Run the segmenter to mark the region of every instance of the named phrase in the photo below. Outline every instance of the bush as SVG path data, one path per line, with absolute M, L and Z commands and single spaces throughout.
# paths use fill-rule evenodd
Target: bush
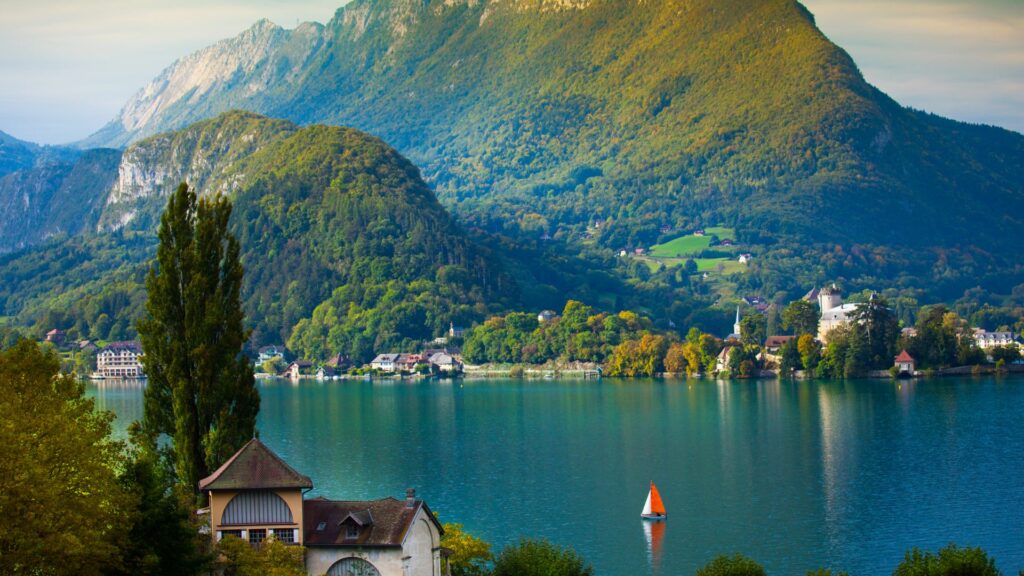
M 893 576 L 1000 576 L 993 559 L 989 558 L 981 548 L 959 548 L 954 544 L 950 544 L 935 554 L 928 552 L 923 553 L 916 547 L 906 553 L 904 560 L 894 571 Z
M 593 576 L 593 568 L 571 548 L 561 548 L 543 540 L 533 540 L 523 539 L 516 545 L 507 546 L 496 559 L 491 576 Z
M 761 565 L 751 559 L 740 554 L 736 554 L 731 557 L 723 555 L 716 558 L 704 567 L 697 570 L 696 576 L 766 576 L 766 571 Z
M 512 367 L 509 374 L 511 378 L 523 378 L 525 373 L 524 368 L 518 365 Z

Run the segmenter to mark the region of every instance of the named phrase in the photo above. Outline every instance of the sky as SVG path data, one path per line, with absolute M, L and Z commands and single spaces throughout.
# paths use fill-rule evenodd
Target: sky
M 327 22 L 344 0 L 0 0 L 0 129 L 20 139 L 56 145 L 84 138 L 113 118 L 128 98 L 177 58 L 224 38 L 235 36 L 263 16 L 289 29 L 304 20 Z M 803 0 L 826 35 L 853 56 L 867 80 L 907 106 L 966 121 L 996 125 L 1024 133 L 1024 0 Z

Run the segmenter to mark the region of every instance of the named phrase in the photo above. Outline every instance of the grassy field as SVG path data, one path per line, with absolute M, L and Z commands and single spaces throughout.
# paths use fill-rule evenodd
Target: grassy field
M 649 255 L 655 258 L 679 258 L 698 253 L 710 247 L 712 234 L 718 236 L 719 240 L 735 240 L 735 231 L 729 228 L 719 227 L 710 227 L 705 229 L 706 236 L 686 235 L 652 247 Z
M 698 272 L 707 272 L 713 274 L 718 274 L 727 275 L 744 272 L 746 269 L 746 265 L 740 263 L 735 259 L 718 258 L 710 259 L 698 258 L 694 260 L 698 268 Z M 664 258 L 640 257 L 639 259 L 643 261 L 650 267 L 652 271 L 656 271 L 662 264 L 668 267 L 685 263 L 686 258 Z M 722 268 L 720 272 L 719 268 L 720 264 Z

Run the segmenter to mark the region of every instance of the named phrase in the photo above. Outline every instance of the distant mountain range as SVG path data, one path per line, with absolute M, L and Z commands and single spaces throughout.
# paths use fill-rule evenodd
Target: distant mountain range
M 380 136 L 420 166 L 440 197 L 467 221 L 495 230 L 578 234 L 589 221 L 613 219 L 598 241 L 613 248 L 650 244 L 664 224 L 683 229 L 716 220 L 803 244 L 833 243 L 951 249 L 971 247 L 997 258 L 1024 225 L 1024 136 L 1001 129 L 968 125 L 904 108 L 865 82 L 853 61 L 815 27 L 813 16 L 794 0 L 483 0 L 357 0 L 342 7 L 327 25 L 305 24 L 289 32 L 263 20 L 239 36 L 179 60 L 131 99 L 117 118 L 82 145 L 117 146 L 238 107 L 296 121 L 349 125 Z
M 475 320 L 511 301 L 556 303 L 572 291 L 587 293 L 611 307 L 638 290 L 655 318 L 681 320 L 696 312 L 692 302 L 679 302 L 681 274 L 612 257 L 614 249 L 645 247 L 708 225 L 729 226 L 756 257 L 745 273 L 730 279 L 734 293 L 801 295 L 811 284 L 838 280 L 851 288 L 889 288 L 929 299 L 955 298 L 974 285 L 1005 292 L 1024 281 L 1018 247 L 1024 239 L 1024 136 L 998 128 L 965 124 L 903 107 L 866 82 L 850 57 L 817 30 L 812 14 L 791 0 L 357 0 L 339 9 L 332 21 L 285 30 L 266 21 L 173 64 L 131 99 L 113 121 L 75 147 L 41 147 L 0 134 L 0 255 L 0 314 L 32 319 L 61 306 L 93 306 L 75 317 L 98 320 L 106 333 L 138 312 L 141 260 L 152 251 L 151 235 L 169 188 L 184 180 L 205 191 L 232 195 L 252 286 L 245 298 L 261 343 L 296 337 L 295 345 L 309 351 L 329 340 L 360 356 L 377 344 L 436 333 L 448 321 Z M 106 279 L 114 292 L 92 298 Z M 585 260 L 558 251 L 565 248 L 589 253 Z

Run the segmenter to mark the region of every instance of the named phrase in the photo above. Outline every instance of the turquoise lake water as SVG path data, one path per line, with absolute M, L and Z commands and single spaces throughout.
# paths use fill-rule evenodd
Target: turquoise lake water
M 261 439 L 314 482 L 314 493 L 341 500 L 401 496 L 412 486 L 445 521 L 454 521 L 499 546 L 529 534 L 576 547 L 601 575 L 690 574 L 719 553 L 741 552 L 761 562 L 772 575 L 800 575 L 819 566 L 848 571 L 852 576 L 889 574 L 912 545 L 934 550 L 950 542 L 986 548 L 1007 575 L 1024 568 L 1024 378 L 976 378 L 894 383 L 886 381 L 828 382 L 736 382 L 652 380 L 554 381 L 468 381 L 463 383 L 261 382 L 262 406 L 258 424 Z M 100 407 L 119 413 L 118 428 L 141 416 L 141 388 L 107 385 L 88 388 Z M 639 516 L 651 479 L 657 483 L 668 510 L 668 520 L 648 535 Z

